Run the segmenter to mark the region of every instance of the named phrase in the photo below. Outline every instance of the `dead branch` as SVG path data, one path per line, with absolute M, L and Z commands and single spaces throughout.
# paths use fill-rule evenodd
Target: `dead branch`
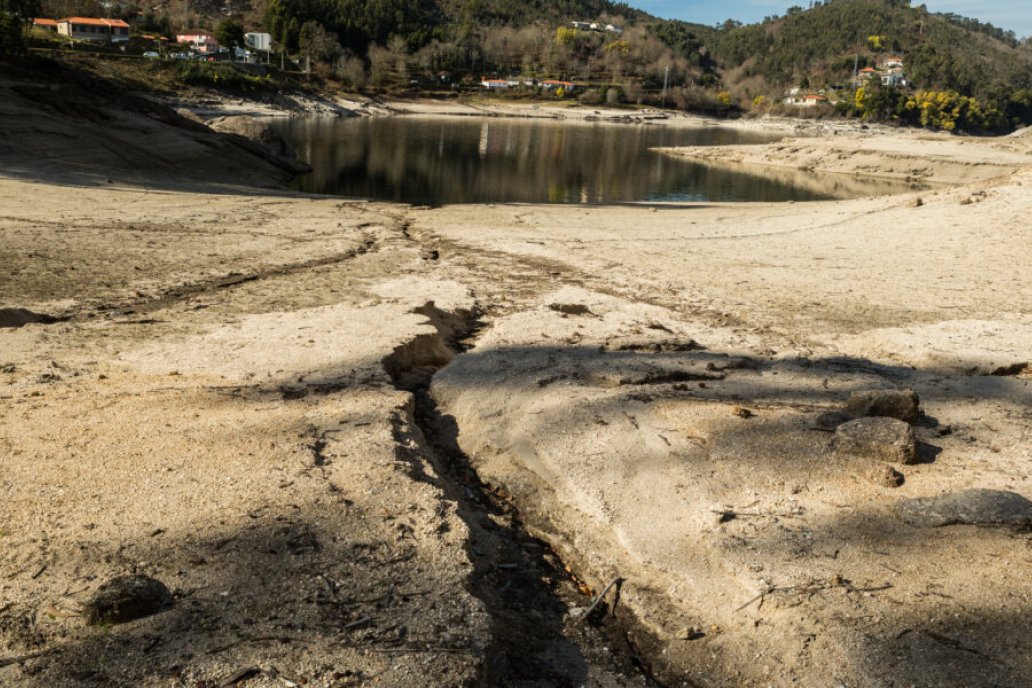
M 605 587 L 585 612 L 579 616 L 575 622 L 575 625 L 579 624 L 584 620 L 588 618 L 600 604 L 610 590 L 615 586 L 620 586 L 624 581 L 624 579 L 618 576 L 612 579 Z

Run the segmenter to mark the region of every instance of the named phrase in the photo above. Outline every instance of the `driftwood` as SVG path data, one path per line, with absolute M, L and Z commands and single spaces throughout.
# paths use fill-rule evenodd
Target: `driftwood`
M 586 611 L 577 618 L 575 624 L 579 624 L 590 616 L 600 604 L 608 593 L 614 586 L 618 587 L 624 582 L 623 578 L 617 576 L 610 581 L 596 598 Z

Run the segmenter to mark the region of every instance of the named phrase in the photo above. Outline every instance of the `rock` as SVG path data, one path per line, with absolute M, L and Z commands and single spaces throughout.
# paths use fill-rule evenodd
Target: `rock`
M 45 324 L 51 324 L 57 322 L 62 319 L 50 315 L 31 311 L 27 309 L 19 308 L 0 308 L 0 328 L 18 328 L 25 325 L 38 323 Z
M 837 411 L 821 413 L 815 420 L 814 428 L 822 430 L 832 431 L 844 423 L 854 420 L 853 416 L 843 412 Z
M 286 139 L 273 128 L 268 122 L 244 115 L 219 117 L 207 122 L 208 127 L 220 133 L 238 137 L 237 141 L 249 143 L 246 147 L 252 152 L 262 156 L 282 169 L 295 174 L 310 172 L 312 167 L 297 159 L 296 152 Z
M 870 417 L 850 421 L 839 426 L 835 432 L 837 449 L 856 455 L 892 463 L 911 464 L 917 461 L 917 443 L 912 429 L 908 424 L 894 418 L 880 417 Z
M 881 487 L 890 488 L 896 488 L 902 485 L 904 481 L 904 475 L 887 464 L 875 462 L 871 464 L 862 472 L 862 476 L 871 483 Z
M 919 397 L 912 389 L 904 390 L 881 390 L 857 392 L 850 395 L 845 407 L 847 412 L 859 417 L 884 417 L 895 418 L 908 423 L 914 423 L 919 418 Z
M 705 637 L 706 634 L 698 627 L 694 626 L 690 627 L 685 627 L 680 629 L 675 633 L 675 637 L 680 640 L 686 640 L 690 641 L 699 639 Z
M 951 493 L 929 498 L 915 498 L 902 501 L 895 506 L 896 515 L 907 524 L 921 528 L 946 526 L 955 524 L 993 526 L 1007 526 L 1025 529 L 1032 527 L 1032 501 L 1014 492 L 985 489 L 970 489 L 955 493 Z
M 105 623 L 123 623 L 155 614 L 171 606 L 173 602 L 172 594 L 162 582 L 144 575 L 116 577 L 102 584 L 84 606 L 84 615 L 88 624 L 95 625 Z
M 554 303 L 549 305 L 549 308 L 554 311 L 569 315 L 588 315 L 593 314 L 585 304 L 566 304 Z
M 734 415 L 744 419 L 752 418 L 756 414 L 749 409 L 739 406 L 733 406 L 730 412 Z
M 266 121 L 245 115 L 235 115 L 215 118 L 207 122 L 208 126 L 218 132 L 239 135 L 257 143 L 263 144 L 273 152 L 288 157 L 296 157 L 296 152 L 290 144 Z

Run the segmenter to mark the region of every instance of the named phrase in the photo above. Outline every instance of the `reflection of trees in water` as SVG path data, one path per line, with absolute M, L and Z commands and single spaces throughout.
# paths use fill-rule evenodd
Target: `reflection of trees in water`
M 763 201 L 803 200 L 864 193 L 843 187 L 823 186 L 789 175 L 756 176 L 737 171 L 713 169 L 647 151 L 649 147 L 760 142 L 734 132 L 711 129 L 691 130 L 641 126 L 592 126 L 506 120 L 469 120 L 375 118 L 356 120 L 303 119 L 282 124 L 284 132 L 315 170 L 298 183 L 306 191 L 428 204 L 476 202 L 609 202 L 647 200 L 740 200 Z

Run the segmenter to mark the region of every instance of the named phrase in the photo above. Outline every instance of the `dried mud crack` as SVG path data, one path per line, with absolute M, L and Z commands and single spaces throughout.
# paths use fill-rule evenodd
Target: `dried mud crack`
M 588 609 L 596 592 L 590 589 L 547 543 L 527 532 L 518 508 L 504 490 L 483 482 L 458 444 L 459 429 L 452 417 L 442 414 L 429 390 L 435 373 L 473 347 L 483 325 L 479 311 L 444 312 L 430 302 L 415 311 L 427 316 L 438 332 L 417 336 L 384 359 L 383 364 L 395 387 L 413 394 L 411 406 L 392 419 L 399 459 L 408 463 L 418 478 L 425 479 L 418 467 L 429 461 L 440 478 L 438 486 L 449 500 L 453 500 L 470 532 L 468 554 L 475 570 L 469 585 L 474 595 L 483 602 L 491 618 L 492 635 L 478 684 L 484 686 L 580 686 L 588 684 L 611 686 L 663 686 L 653 675 L 650 662 L 631 638 L 638 635 L 626 615 L 614 616 L 620 597 L 611 595 L 595 609 Z M 586 623 L 579 623 L 586 610 L 592 612 Z

